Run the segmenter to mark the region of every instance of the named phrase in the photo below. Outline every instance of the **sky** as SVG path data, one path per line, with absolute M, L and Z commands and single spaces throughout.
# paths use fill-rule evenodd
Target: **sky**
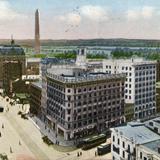
M 34 39 L 34 19 L 35 10 L 39 8 L 40 16 L 40 33 L 41 39 L 81 39 L 104 38 L 122 38 L 145 39 L 160 39 L 160 0 L 0 0 L 0 39 L 8 39 L 13 35 L 15 39 Z

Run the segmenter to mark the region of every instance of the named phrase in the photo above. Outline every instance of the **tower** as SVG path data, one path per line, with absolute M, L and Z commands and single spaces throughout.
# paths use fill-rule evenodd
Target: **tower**
M 84 48 L 82 48 L 78 50 L 78 54 L 76 60 L 76 65 L 83 67 L 81 68 L 86 68 L 87 64 L 86 53 L 86 49 Z
M 39 20 L 39 13 L 38 8 L 35 13 L 35 52 L 36 54 L 40 54 L 40 33 Z

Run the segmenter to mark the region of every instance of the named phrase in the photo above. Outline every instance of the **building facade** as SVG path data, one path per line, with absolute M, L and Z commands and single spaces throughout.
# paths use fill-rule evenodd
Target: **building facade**
M 48 125 L 52 130 L 58 134 L 63 136 L 65 140 L 70 140 L 79 138 L 89 134 L 92 134 L 93 132 L 100 133 L 110 127 L 118 125 L 124 122 L 124 85 L 125 77 L 123 74 L 115 75 L 110 75 L 99 73 L 85 73 L 84 69 L 73 66 L 60 66 L 58 67 L 53 67 L 47 70 L 47 111 L 46 120 Z
M 16 80 L 25 73 L 25 54 L 23 49 L 19 46 L 12 43 L 13 44 L 9 45 L 0 46 L 0 88 L 3 88 L 4 90 L 4 92 L 8 92 L 11 85 L 11 80 L 12 82 Z
M 38 116 L 42 113 L 40 113 L 41 111 L 41 98 L 42 90 L 42 86 L 41 82 L 33 82 L 32 84 L 31 82 L 30 89 L 30 113 L 31 113 Z
M 111 129 L 112 133 L 111 135 L 112 141 L 111 151 L 112 153 L 112 159 L 115 160 L 140 160 L 138 159 L 145 160 L 149 160 L 149 158 L 146 159 L 146 155 L 140 156 L 140 152 L 142 151 L 139 147 L 143 145 L 144 146 L 149 143 L 153 143 L 158 140 L 160 140 L 160 136 L 152 131 L 146 127 L 144 123 L 134 122 L 130 122 L 125 126 L 113 128 Z M 152 145 L 151 146 L 152 148 Z
M 152 61 L 145 61 L 142 59 L 123 59 L 120 60 L 104 60 L 103 63 L 103 71 L 109 74 L 125 73 L 126 75 L 125 88 L 125 102 L 128 104 L 133 105 L 134 109 L 134 118 L 143 118 L 147 116 L 150 116 L 156 113 L 156 62 Z

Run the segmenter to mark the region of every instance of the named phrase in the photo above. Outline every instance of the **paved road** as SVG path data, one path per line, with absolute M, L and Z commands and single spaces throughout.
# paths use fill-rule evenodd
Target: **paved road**
M 36 143 L 34 143 L 34 141 L 29 137 L 33 135 L 32 134 L 30 135 L 27 134 L 17 122 L 15 118 L 9 113 L 7 113 L 6 116 L 6 118 L 10 123 L 16 131 L 27 146 L 30 150 L 35 156 L 38 160 L 49 160 L 49 157 L 45 154 L 43 150 L 40 149 Z

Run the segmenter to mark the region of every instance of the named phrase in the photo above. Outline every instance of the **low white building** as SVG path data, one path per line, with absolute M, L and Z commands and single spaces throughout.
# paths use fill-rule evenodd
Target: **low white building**
M 125 102 L 128 104 L 133 104 L 134 108 L 134 118 L 144 118 L 144 117 L 152 115 L 156 113 L 156 66 L 156 62 L 154 61 L 145 61 L 142 59 L 120 59 L 116 60 L 112 59 L 108 59 L 103 61 L 103 72 L 105 72 L 109 74 L 115 74 L 124 73 L 126 74 L 125 89 Z
M 135 122 L 131 122 L 124 126 L 113 128 L 111 129 L 112 133 L 111 137 L 112 139 L 112 148 L 111 146 L 112 158 L 114 160 L 137 160 L 138 152 L 140 152 L 141 151 L 137 151 L 137 147 L 138 147 L 141 145 L 149 143 L 160 139 L 160 136 L 152 131 L 146 127 L 144 123 Z M 145 159 L 148 160 L 150 159 Z
M 136 160 L 160 160 L 160 140 L 156 140 L 156 141 L 149 142 L 142 145 L 137 146 L 137 153 Z

